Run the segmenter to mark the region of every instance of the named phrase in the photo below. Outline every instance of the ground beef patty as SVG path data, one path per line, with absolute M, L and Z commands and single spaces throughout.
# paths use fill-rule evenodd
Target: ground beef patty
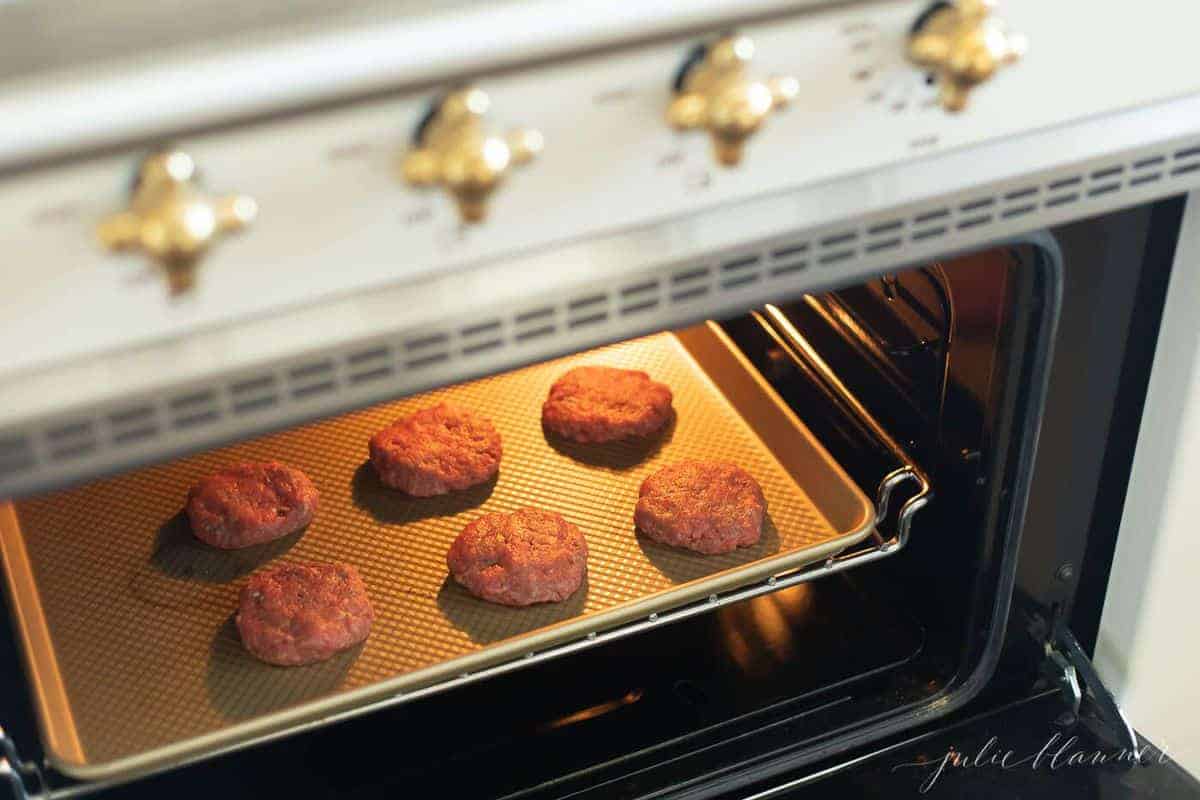
M 600 366 L 582 366 L 568 371 L 554 383 L 543 406 L 542 417 L 545 428 L 566 439 L 586 443 L 608 442 L 632 436 L 644 436 L 662 428 L 670 419 L 672 411 L 672 392 L 666 385 L 653 381 L 645 372 Z
M 448 403 L 441 403 L 398 420 L 372 437 L 369 444 L 370 459 L 384 484 L 417 497 L 427 497 L 464 489 L 489 480 L 497 473 L 502 453 L 500 436 L 489 420 L 481 415 Z
M 194 536 L 208 544 L 224 549 L 235 549 L 267 542 L 289 534 L 305 526 L 312 520 L 318 505 L 318 491 L 310 479 L 299 470 L 277 462 L 239 464 L 223 469 L 199 481 L 189 492 L 186 509 Z
M 535 508 L 523 508 L 511 513 L 489 513 L 469 523 L 451 545 L 447 557 L 448 568 L 455 580 L 473 594 L 487 601 L 513 606 L 523 606 L 541 602 L 562 601 L 580 588 L 586 572 L 587 546 L 581 530 L 557 513 Z
M 355 568 L 348 564 L 292 563 L 270 567 L 251 576 L 241 592 L 236 624 L 246 649 L 260 660 L 280 666 L 304 665 L 323 660 L 366 639 L 372 625 L 374 613 L 364 585 Z
M 648 537 L 659 542 L 708 554 L 724 553 L 759 541 L 766 504 L 762 489 L 751 475 L 734 464 L 726 462 L 682 461 L 659 470 L 643 482 L 634 515 L 637 527 Z

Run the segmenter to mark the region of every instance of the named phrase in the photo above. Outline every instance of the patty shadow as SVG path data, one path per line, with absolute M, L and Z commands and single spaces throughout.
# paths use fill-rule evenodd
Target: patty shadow
M 284 709 L 308 701 L 327 696 L 341 686 L 347 673 L 364 646 L 360 644 L 339 653 L 325 661 L 305 666 L 279 667 L 259 661 L 243 647 L 233 616 L 231 614 L 217 630 L 211 643 L 206 685 L 211 706 L 227 720 L 240 720 Z
M 370 461 L 366 461 L 356 469 L 352 479 L 352 500 L 355 505 L 369 513 L 376 522 L 388 524 L 403 524 L 434 517 L 452 516 L 483 504 L 493 492 L 499 477 L 499 472 L 486 482 L 464 490 L 431 497 L 414 497 L 398 490 L 387 487 L 382 483 Z
M 632 437 L 608 443 L 581 443 L 566 439 L 543 427 L 543 433 L 548 444 L 556 451 L 584 464 L 618 470 L 625 470 L 642 463 L 654 455 L 673 438 L 676 426 L 677 416 L 673 408 L 671 416 L 663 427 L 650 435 L 642 437 Z
M 739 567 L 778 553 L 780 546 L 779 534 L 768 512 L 764 517 L 761 538 L 755 545 L 738 549 L 726 554 L 704 554 L 660 543 L 637 531 L 636 541 L 650 563 L 673 583 L 681 584 L 731 568 Z
M 295 545 L 304 534 L 308 526 L 273 541 L 240 549 L 225 550 L 205 544 L 193 536 L 186 513 L 181 510 L 159 527 L 156 537 L 155 547 L 150 559 L 151 564 L 160 572 L 172 578 L 211 583 L 226 583 L 252 572 L 264 564 L 282 555 Z
M 467 634 L 474 643 L 489 644 L 533 631 L 580 615 L 585 607 L 589 586 L 586 574 L 581 585 L 570 597 L 556 603 L 543 603 L 522 607 L 511 607 L 493 603 L 474 597 L 448 575 L 437 595 L 437 603 L 442 613 L 453 626 Z

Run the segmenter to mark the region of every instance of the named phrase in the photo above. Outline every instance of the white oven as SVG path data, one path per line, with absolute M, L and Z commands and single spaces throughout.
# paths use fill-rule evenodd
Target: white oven
M 404 786 L 465 796 L 770 797 L 874 773 L 896 790 L 918 786 L 921 771 L 883 769 L 946 740 L 961 750 L 996 726 L 1030 726 L 1029 747 L 1061 727 L 1108 751 L 1137 746 L 1136 726 L 1177 759 L 1138 773 L 1158 791 L 1181 791 L 1200 764 L 1191 718 L 1198 710 L 1178 606 L 1187 602 L 1197 333 L 1191 321 L 1200 233 L 1200 61 L 1191 42 L 1200 13 L 1160 0 L 1131 9 L 1078 2 L 897 2 L 387 3 L 96 7 L 24 0 L 0 8 L 0 252 L 6 253 L 0 323 L 0 543 L 11 623 L 0 651 L 2 767 L 18 795 L 183 791 L 198 784 L 258 795 L 292 762 L 289 790 L 326 794 Z M 367 643 L 322 665 L 283 669 L 252 663 L 227 618 L 248 575 L 278 562 L 335 556 L 357 561 L 379 612 Z M 448 538 L 475 515 L 537 501 L 580 521 L 592 548 L 583 595 L 524 615 L 481 608 L 443 579 Z M 771 513 L 761 549 L 706 563 L 649 546 L 627 520 L 639 481 L 673 460 L 722 457 L 757 466 Z M 505 440 L 504 466 L 488 490 L 424 504 L 387 495 L 363 462 L 373 428 L 446 397 L 491 413 Z M 222 464 L 275 457 L 304 465 L 322 490 L 323 511 L 299 540 L 225 555 L 200 547 L 179 514 L 190 483 Z M 535 411 L 556 373 L 581 362 L 644 369 L 675 390 L 677 417 L 662 441 L 589 453 L 542 435 Z M 546 763 L 516 765 L 532 747 L 546 748 Z M 379 744 L 389 731 L 407 744 L 399 756 Z

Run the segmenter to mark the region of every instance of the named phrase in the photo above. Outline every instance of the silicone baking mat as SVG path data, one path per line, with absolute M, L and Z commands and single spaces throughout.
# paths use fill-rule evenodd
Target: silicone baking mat
M 64 772 L 93 779 L 177 761 L 507 661 L 824 558 L 868 535 L 874 520 L 872 505 L 716 328 L 710 325 L 631 341 L 373 407 L 15 504 L 0 515 L 0 539 L 49 757 Z M 296 669 L 261 664 L 243 650 L 233 622 L 238 592 L 249 572 L 283 560 L 347 561 L 359 567 L 378 614 L 368 642 L 323 663 Z M 584 530 L 590 550 L 586 583 L 564 602 L 513 610 L 474 599 L 447 577 L 444 553 L 466 522 L 486 512 L 514 510 L 529 504 L 557 510 Z M 757 477 L 769 502 L 761 543 L 726 555 L 705 556 L 660 545 L 636 534 L 631 515 L 642 479 L 666 463 L 689 458 L 734 460 Z M 490 415 L 504 442 L 499 477 L 486 485 L 438 498 L 413 499 L 381 486 L 366 457 L 370 435 L 398 417 L 447 398 Z M 219 551 L 194 540 L 181 509 L 189 487 L 204 474 L 237 461 L 278 459 L 306 471 L 320 490 L 320 511 L 308 529 L 272 543 L 237 551 Z M 569 367 L 583 363 L 641 368 L 673 388 L 676 416 L 660 436 L 602 446 L 573 444 L 549 438 L 540 425 L 540 407 L 552 382 Z

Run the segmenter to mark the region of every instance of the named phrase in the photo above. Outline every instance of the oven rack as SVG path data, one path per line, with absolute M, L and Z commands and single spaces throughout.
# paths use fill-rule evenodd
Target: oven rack
M 914 516 L 933 498 L 932 488 L 924 475 L 914 466 L 906 465 L 891 472 L 881 480 L 875 495 L 876 520 L 886 520 L 904 484 L 913 484 L 916 490 L 899 505 L 893 532 L 885 538 L 877 527 L 863 543 L 812 565 L 771 576 L 762 581 L 727 592 L 711 594 L 705 599 L 602 631 L 593 631 L 575 640 L 539 651 L 533 651 L 496 665 L 411 691 L 398 693 L 380 701 L 323 717 L 210 753 L 210 757 L 301 733 L 504 674 L 532 663 L 561 657 L 663 625 L 687 619 L 723 606 L 747 600 L 868 564 L 902 551 L 910 539 Z M 9 796 L 15 800 L 44 800 L 81 796 L 115 782 L 80 782 L 60 775 L 50 766 L 22 760 L 15 741 L 0 726 L 0 784 L 7 785 Z

